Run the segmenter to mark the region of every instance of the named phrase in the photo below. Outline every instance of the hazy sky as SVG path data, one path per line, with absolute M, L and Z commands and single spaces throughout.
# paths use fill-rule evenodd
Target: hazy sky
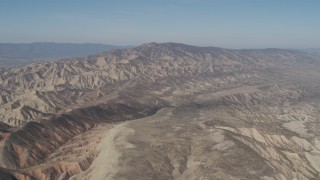
M 269 47 L 292 48 L 308 48 L 313 47 L 320 48 L 320 0 L 112 0 L 0 0 L 0 42 L 70 42 L 81 43 L 85 42 L 96 43 L 104 43 L 118 45 L 137 45 L 147 42 L 177 42 L 205 46 L 216 46 L 234 48 L 262 48 Z

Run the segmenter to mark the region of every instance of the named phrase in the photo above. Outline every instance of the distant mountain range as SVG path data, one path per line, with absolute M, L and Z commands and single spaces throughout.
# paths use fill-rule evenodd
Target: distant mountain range
M 97 44 L 87 43 L 83 44 L 67 43 L 38 42 L 37 42 L 35 43 L 0 43 L 0 67 L 9 67 L 22 65 L 29 64 L 35 62 L 48 61 L 57 60 L 63 58 L 77 57 L 90 55 L 102 52 L 106 52 L 112 49 L 126 48 L 129 46 L 118 46 L 103 44 Z
M 303 49 L 302 51 L 314 54 L 320 55 L 320 49 L 318 48 L 310 48 L 308 49 Z

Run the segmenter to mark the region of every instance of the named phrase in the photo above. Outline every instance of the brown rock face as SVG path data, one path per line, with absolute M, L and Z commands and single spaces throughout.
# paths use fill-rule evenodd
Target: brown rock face
M 152 114 L 157 110 L 156 106 L 152 107 L 148 107 L 138 102 L 134 104 L 127 103 L 129 104 L 116 103 L 76 109 L 68 113 L 40 122 L 30 122 L 28 123 L 20 129 L 11 133 L 5 143 L 3 151 L 3 158 L 5 166 L 10 169 L 25 168 L 35 165 L 40 162 L 50 154 L 74 137 L 96 127 L 97 123 L 106 123 L 121 122 L 119 121 L 134 119 Z
M 118 50 L 93 56 L 50 63 L 34 64 L 0 71 L 0 118 L 3 123 L 0 128 L 2 138 L 0 146 L 1 162 L 4 175 L 21 179 L 218 179 L 319 179 L 320 144 L 319 133 L 320 96 L 320 58 L 314 55 L 297 51 L 273 49 L 259 50 L 232 50 L 217 48 L 206 48 L 170 43 L 162 44 L 150 43 L 135 48 Z

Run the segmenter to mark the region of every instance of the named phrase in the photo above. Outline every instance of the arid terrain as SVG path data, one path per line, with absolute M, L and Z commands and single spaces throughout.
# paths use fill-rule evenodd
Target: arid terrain
M 153 179 L 205 180 L 218 179 L 225 180 L 252 179 L 275 180 L 298 179 L 320 179 L 320 55 L 292 50 L 274 49 L 252 50 L 239 50 L 205 47 L 198 47 L 173 43 L 148 43 L 135 48 L 121 49 L 81 58 L 29 65 L 0 70 L 0 129 L 1 133 L 0 150 L 0 179 L 94 179 L 148 180 Z

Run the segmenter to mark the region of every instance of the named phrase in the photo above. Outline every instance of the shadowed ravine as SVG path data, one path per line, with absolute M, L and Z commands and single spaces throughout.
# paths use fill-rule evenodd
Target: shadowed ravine
M 206 179 L 320 179 L 320 159 L 320 86 L 319 57 L 297 51 L 272 49 L 262 50 L 230 50 L 218 48 L 203 48 L 171 43 L 165 44 L 150 43 L 136 48 L 121 50 L 71 61 L 30 65 L 25 67 L 9 69 L 1 74 L 1 118 L 5 124 L 1 125 L 1 161 L 2 171 L 19 179 Z

